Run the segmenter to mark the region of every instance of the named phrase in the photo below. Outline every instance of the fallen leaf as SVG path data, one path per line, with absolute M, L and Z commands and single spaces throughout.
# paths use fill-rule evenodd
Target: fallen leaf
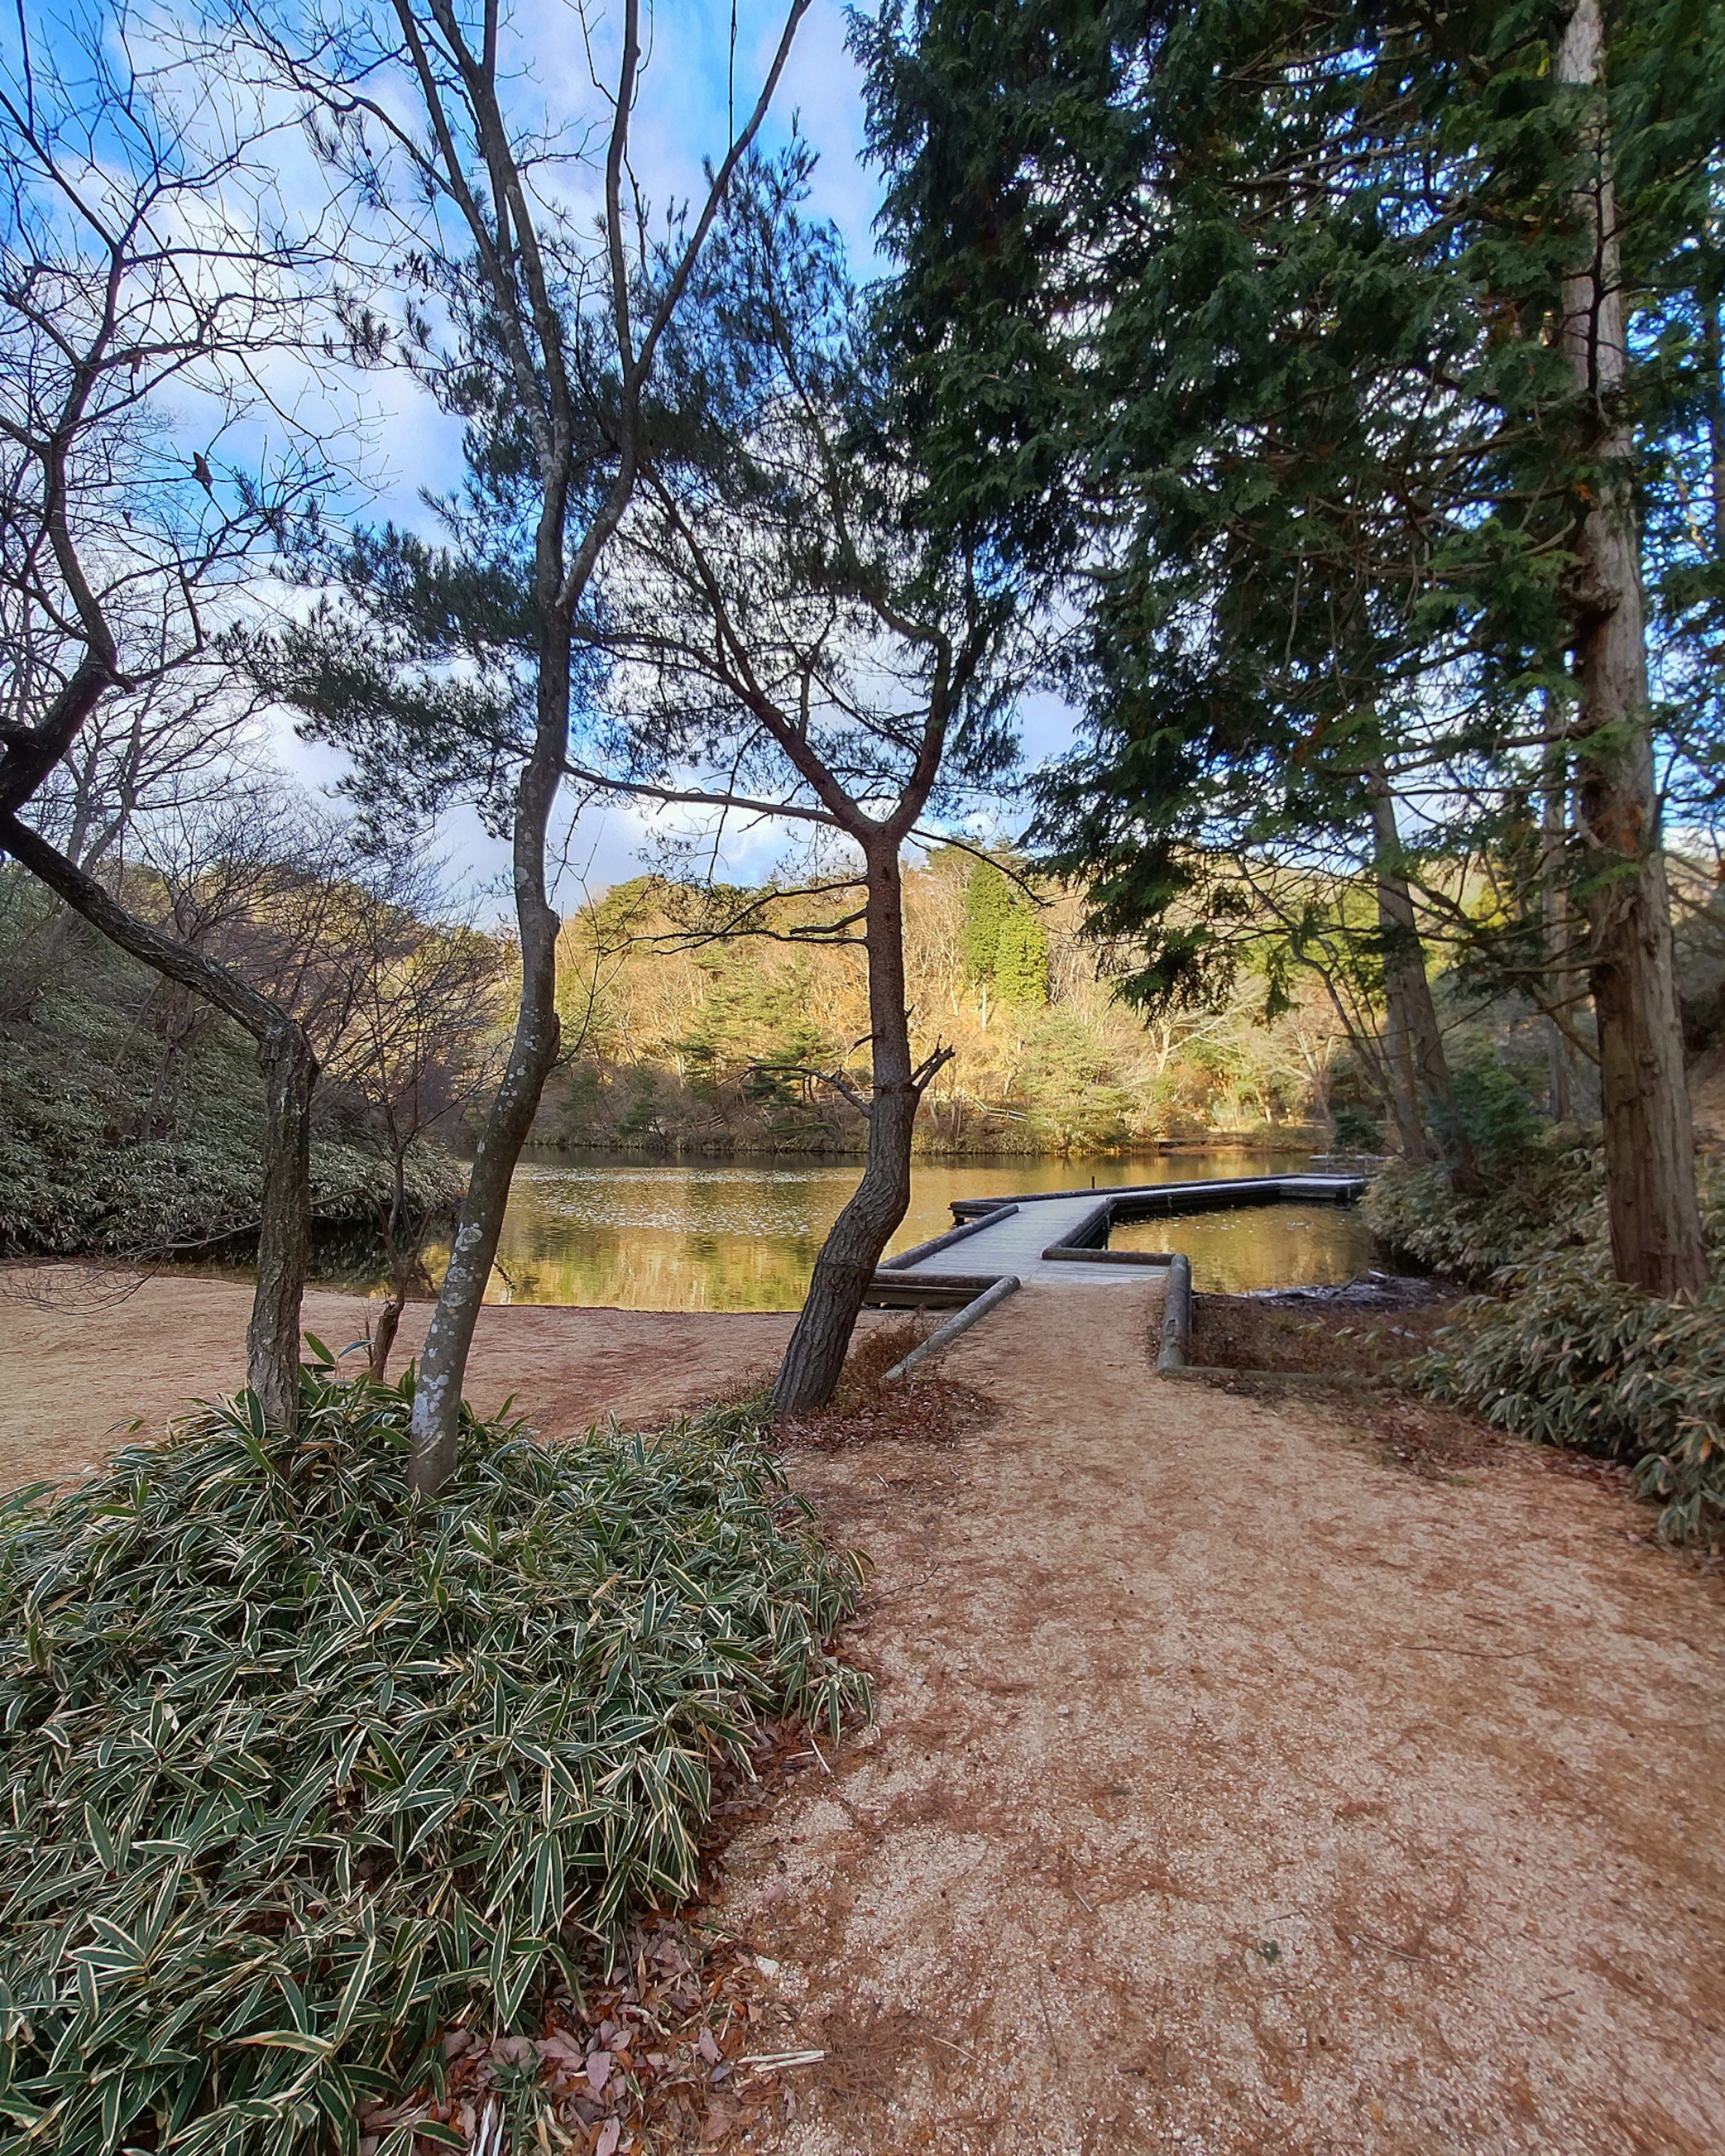
M 601 2129 L 594 2150 L 594 2156 L 614 2156 L 621 2138 L 622 2122 L 614 2117 L 607 2120 Z
M 702 2058 L 710 2065 L 717 2065 L 721 2056 L 720 2047 L 709 2029 L 702 2028 L 697 2039 L 697 2048 Z
M 585 2062 L 588 2084 L 593 2093 L 596 2097 L 603 2093 L 610 2077 L 613 2064 L 612 2055 L 608 2051 L 601 2050 L 589 2055 Z

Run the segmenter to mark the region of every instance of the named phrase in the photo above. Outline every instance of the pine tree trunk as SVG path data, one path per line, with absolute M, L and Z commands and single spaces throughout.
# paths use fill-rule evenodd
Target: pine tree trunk
M 567 745 L 568 644 L 565 631 L 548 637 L 540 660 L 540 711 L 535 747 L 518 785 L 513 835 L 513 867 L 522 973 L 516 1027 L 507 1065 L 480 1138 L 447 1268 L 420 1355 L 411 1421 L 411 1485 L 420 1495 L 434 1496 L 455 1467 L 461 1395 L 472 1339 L 497 1249 L 514 1173 L 558 1050 L 560 1029 L 556 1003 L 556 948 L 560 921 L 550 904 L 545 882 L 547 836 Z
M 1577 751 L 1580 823 L 1595 857 L 1586 896 L 1590 982 L 1598 1022 L 1608 1206 L 1615 1276 L 1661 1296 L 1696 1296 L 1707 1286 L 1708 1264 L 1701 1228 L 1651 730 L 1637 514 L 1629 475 L 1634 444 L 1620 408 L 1626 373 L 1625 327 L 1608 127 L 1603 116 L 1604 32 L 1599 0 L 1579 0 L 1558 45 L 1558 81 L 1600 93 L 1589 131 L 1590 182 L 1573 203 L 1589 239 L 1580 268 L 1563 285 L 1563 344 L 1586 413 L 1583 447 L 1599 476 L 1578 502 L 1572 603 L 1579 706 Z
M 1541 865 L 1541 902 L 1543 952 L 1550 981 L 1559 984 L 1566 980 L 1571 957 L 1568 898 L 1563 879 L 1563 862 L 1567 829 L 1566 809 L 1567 774 L 1561 747 L 1548 750 L 1542 808 Z M 1553 1122 L 1568 1122 L 1574 1115 L 1573 1047 L 1563 1029 L 1554 1019 L 1548 1018 L 1548 1111 Z
M 901 866 L 896 844 L 870 854 L 865 916 L 873 1081 L 866 1162 L 860 1183 L 826 1238 L 774 1386 L 773 1405 L 781 1413 L 799 1413 L 825 1405 L 836 1388 L 859 1312 L 880 1258 L 909 1207 L 911 1139 L 920 1092 L 913 1081 L 905 992 Z

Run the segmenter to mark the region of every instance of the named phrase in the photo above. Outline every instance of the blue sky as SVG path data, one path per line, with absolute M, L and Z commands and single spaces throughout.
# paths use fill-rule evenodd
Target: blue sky
M 634 168 L 644 192 L 655 203 L 696 194 L 702 186 L 701 159 L 721 154 L 726 137 L 732 19 L 730 6 L 660 3 L 647 17 L 650 40 L 632 136 Z M 832 0 L 815 0 L 802 25 L 762 138 L 769 148 L 784 141 L 794 121 L 819 154 L 810 210 L 838 225 L 856 274 L 865 279 L 878 267 L 872 231 L 880 186 L 864 161 L 864 115 L 859 72 L 847 49 L 845 11 Z M 424 523 L 418 490 L 454 487 L 460 477 L 458 431 L 399 376 L 377 382 L 380 403 L 367 520 Z M 591 111 L 596 105 L 576 14 L 566 0 L 522 0 L 514 20 L 526 63 L 521 99 L 561 117 Z M 577 829 L 560 835 L 560 853 L 570 865 L 558 900 L 565 908 L 579 902 L 583 885 L 593 891 L 639 872 L 649 833 L 639 811 L 619 805 L 586 810 Z M 737 0 L 735 93 L 739 113 L 752 103 L 783 28 L 783 7 Z M 507 855 L 468 814 L 454 814 L 436 837 L 456 876 L 475 886 L 501 882 Z M 739 837 L 724 850 L 724 873 L 740 880 L 765 875 L 782 851 L 783 837 L 768 828 Z M 1027 752 L 1034 762 L 1070 737 L 1069 717 L 1053 699 L 1036 698 L 1024 713 Z M 300 743 L 283 730 L 277 752 L 291 773 L 311 788 L 328 787 L 340 773 L 335 753 Z M 609 19 L 594 14 L 595 58 L 603 73 L 621 11 L 614 6 Z

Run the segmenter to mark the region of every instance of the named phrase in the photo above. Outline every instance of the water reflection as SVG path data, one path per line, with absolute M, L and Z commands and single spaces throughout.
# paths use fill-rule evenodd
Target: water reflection
M 1110 1249 L 1178 1250 L 1191 1258 L 1194 1288 L 1219 1294 L 1293 1285 L 1341 1285 L 1381 1261 L 1377 1245 L 1355 1207 L 1278 1204 L 1117 1225 L 1110 1235 Z
M 793 1309 L 800 1306 L 822 1240 L 858 1180 L 857 1163 L 708 1161 L 655 1163 L 588 1157 L 522 1162 L 516 1178 L 490 1299 L 531 1303 L 716 1311 Z M 1281 1205 L 1118 1229 L 1114 1246 L 1182 1249 L 1193 1256 L 1195 1285 L 1218 1290 L 1347 1280 L 1373 1260 L 1374 1246 L 1353 1210 L 1332 1208 Z M 952 1199 L 1081 1188 L 1091 1175 L 1060 1159 L 916 1163 L 910 1210 L 891 1249 L 900 1250 L 950 1228 Z M 1198 1151 L 1100 1163 L 1096 1183 L 1168 1182 L 1289 1171 L 1306 1166 L 1300 1156 Z

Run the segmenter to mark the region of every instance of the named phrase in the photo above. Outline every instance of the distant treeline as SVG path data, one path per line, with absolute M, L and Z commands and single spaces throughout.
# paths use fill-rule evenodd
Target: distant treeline
M 917 1124 L 917 1149 L 932 1154 L 1093 1153 L 1236 1133 L 1259 1142 L 1306 1144 L 1329 1132 L 1338 1113 L 1356 1139 L 1376 1134 L 1375 1118 L 1336 1022 L 1315 988 L 1266 1024 L 1264 979 L 1245 977 L 1224 1008 L 1176 1013 L 1147 1024 L 1113 999 L 1109 952 L 1081 936 L 1078 898 L 1025 877 L 1020 865 L 947 847 L 904 876 L 906 962 L 914 1045 L 919 1055 L 942 1041 L 958 1051 L 928 1090 Z M 566 922 L 559 952 L 563 1024 L 574 1057 L 548 1088 L 535 1139 L 555 1146 L 645 1150 L 861 1152 L 864 1122 L 829 1075 L 863 1069 L 869 1024 L 860 952 L 827 937 L 838 909 L 794 888 L 769 886 L 700 896 L 644 877 L 615 888 Z

